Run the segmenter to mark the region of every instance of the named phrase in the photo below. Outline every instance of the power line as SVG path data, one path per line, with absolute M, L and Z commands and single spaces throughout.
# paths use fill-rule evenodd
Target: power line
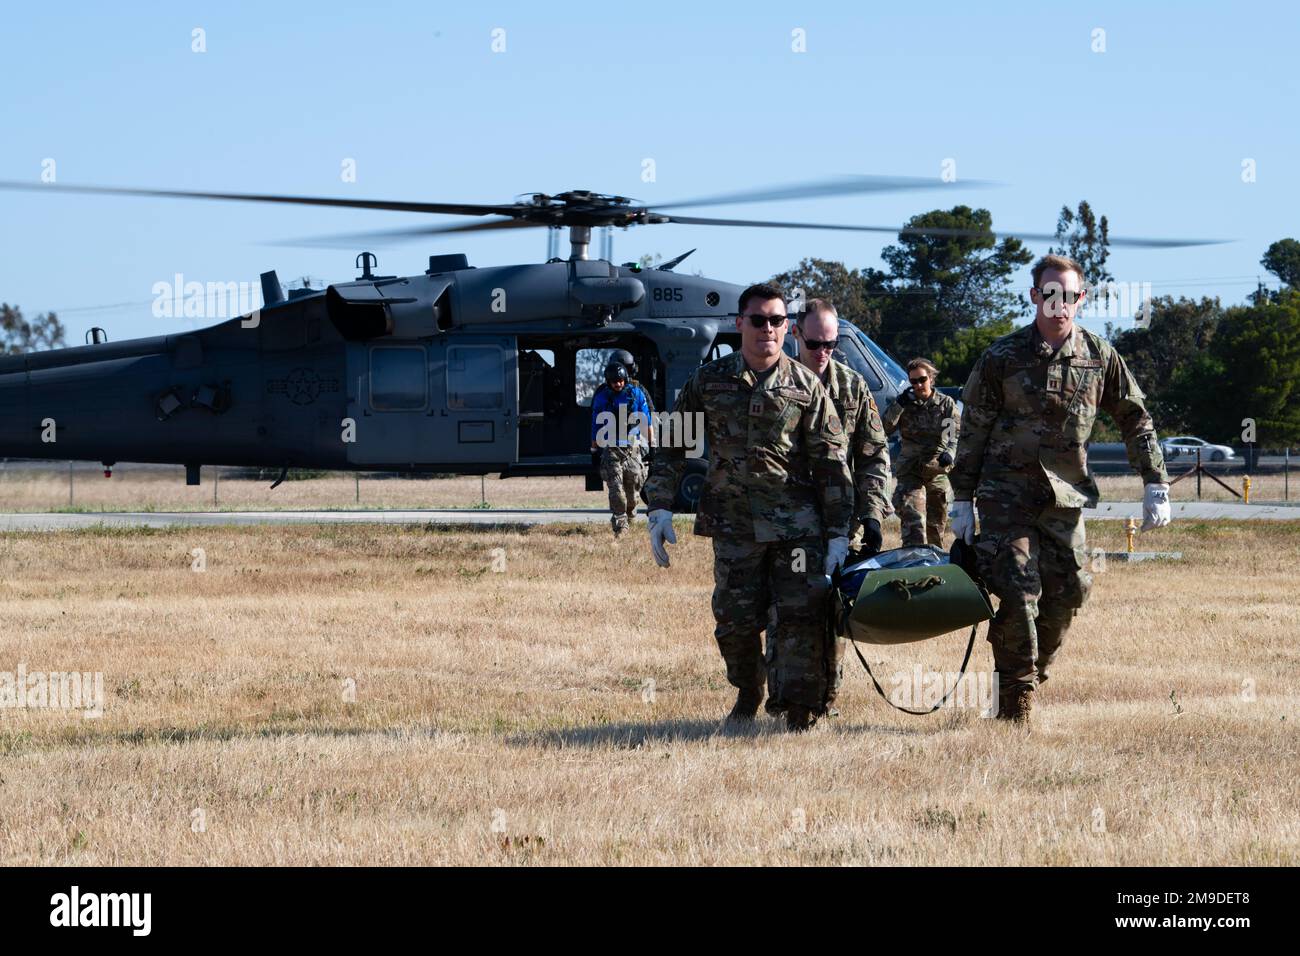
M 60 315 L 71 313 L 103 311 L 126 308 L 133 308 L 143 305 L 152 304 L 156 299 L 129 302 L 91 306 L 83 306 L 67 308 L 45 310 Z

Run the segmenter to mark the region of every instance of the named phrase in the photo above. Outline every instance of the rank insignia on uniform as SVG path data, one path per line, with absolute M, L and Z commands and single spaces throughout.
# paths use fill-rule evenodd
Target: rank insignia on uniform
M 1060 364 L 1049 365 L 1046 386 L 1046 392 L 1058 393 L 1062 391 L 1063 383 L 1063 372 Z
M 763 409 L 762 402 L 758 400 L 755 400 L 750 403 L 749 411 L 751 415 L 756 415 L 761 414 Z

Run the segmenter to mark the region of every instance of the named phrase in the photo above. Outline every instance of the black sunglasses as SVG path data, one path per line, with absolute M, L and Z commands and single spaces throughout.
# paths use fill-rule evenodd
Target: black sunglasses
M 925 376 L 917 378 L 909 378 L 909 382 L 914 385 L 920 384 L 924 383 L 928 381 L 928 376 Z
M 1063 298 L 1064 302 L 1071 305 L 1075 304 L 1084 294 L 1084 291 L 1060 290 L 1054 290 L 1050 291 L 1035 286 L 1035 290 L 1039 292 L 1044 298 L 1050 298 L 1056 296 Z
M 750 314 L 746 316 L 749 320 L 751 325 L 756 328 L 762 328 L 769 325 L 773 328 L 779 327 L 787 321 L 787 315 L 779 315 L 768 316 L 757 314 Z
M 822 340 L 804 339 L 803 342 L 809 349 L 816 350 L 834 350 L 838 345 L 838 338 L 829 340 Z

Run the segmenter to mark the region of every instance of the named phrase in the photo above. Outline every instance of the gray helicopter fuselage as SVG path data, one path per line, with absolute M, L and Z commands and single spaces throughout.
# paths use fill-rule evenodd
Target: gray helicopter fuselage
M 589 475 L 590 372 L 612 348 L 631 351 L 656 410 L 669 410 L 683 382 L 701 363 L 739 345 L 734 321 L 741 286 L 703 277 L 584 259 L 470 269 L 462 256 L 437 256 L 422 276 L 366 278 L 296 295 L 204 329 L 139 339 L 0 357 L 0 457 L 186 464 L 192 484 L 203 464 L 427 472 Z M 901 369 L 851 324 L 841 321 L 840 357 L 865 374 L 881 407 L 899 392 Z

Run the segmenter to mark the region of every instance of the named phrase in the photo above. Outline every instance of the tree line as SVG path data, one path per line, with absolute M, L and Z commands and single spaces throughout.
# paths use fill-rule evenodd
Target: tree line
M 43 313 L 31 320 L 25 320 L 19 307 L 0 303 L 0 355 L 10 355 L 65 346 L 65 329 L 55 313 Z
M 1160 434 L 1192 433 L 1211 441 L 1240 444 L 1251 439 L 1262 447 L 1279 447 L 1300 440 L 1300 242 L 1288 237 L 1270 245 L 1260 264 L 1280 282 L 1278 291 L 1259 287 L 1244 303 L 1226 306 L 1217 298 L 1155 297 L 1143 305 L 1133 328 L 1118 329 L 1107 321 L 1104 334 L 1124 358 L 1145 392 Z M 897 358 L 929 357 L 939 369 L 942 383 L 962 386 L 979 355 L 996 339 L 1032 317 L 1026 290 L 1012 286 L 1015 272 L 1034 258 L 1017 238 L 994 238 L 989 210 L 958 206 L 914 215 L 880 256 L 886 268 L 852 268 L 841 262 L 810 258 L 772 278 L 778 285 L 834 301 L 841 314 Z M 1093 297 L 1105 306 L 1114 278 L 1108 268 L 1108 222 L 1083 201 L 1074 209 L 1062 207 L 1051 251 L 1079 261 Z M 924 227 L 976 231 L 987 235 L 919 235 L 909 230 Z M 1116 440 L 1119 432 L 1103 414 L 1093 440 Z

